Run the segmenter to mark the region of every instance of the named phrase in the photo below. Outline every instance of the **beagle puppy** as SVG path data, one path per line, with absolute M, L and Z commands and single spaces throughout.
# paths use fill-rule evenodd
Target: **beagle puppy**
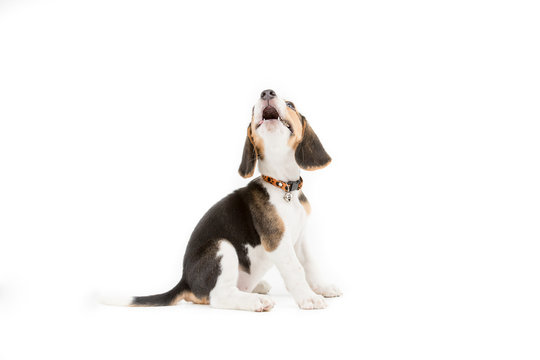
M 188 243 L 184 258 L 182 279 L 173 289 L 158 295 L 132 297 L 123 301 L 123 305 L 140 306 L 162 306 L 175 304 L 182 300 L 209 305 L 216 308 L 256 311 L 269 311 L 275 304 L 267 294 L 271 286 L 261 279 L 274 264 L 283 278 L 287 288 L 301 309 L 321 309 L 327 307 L 324 297 L 334 297 L 342 295 L 338 287 L 322 282 L 319 278 L 314 261 L 309 252 L 304 234 L 305 223 L 311 209 L 308 201 L 302 190 L 302 180 L 299 169 L 312 170 L 321 169 L 330 163 L 331 159 L 304 116 L 300 114 L 293 103 L 282 99 L 272 90 L 264 90 L 253 108 L 251 121 L 248 127 L 239 172 L 242 177 L 248 178 L 253 175 L 257 163 L 261 176 L 251 181 L 248 185 L 233 192 L 214 205 L 202 218 L 194 230 Z

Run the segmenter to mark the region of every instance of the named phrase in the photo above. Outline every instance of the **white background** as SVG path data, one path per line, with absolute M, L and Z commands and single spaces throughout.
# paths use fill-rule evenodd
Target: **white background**
M 540 355 L 539 226 L 540 214 L 539 123 L 540 69 L 540 14 L 533 1 L 370 2 L 216 1 L 59 1 L 3 0 L 0 9 L 0 359 L 311 358 L 412 359 L 538 359 Z M 345 297 L 330 300 L 328 310 L 300 311 L 274 271 L 267 276 L 277 305 L 270 313 L 223 311 L 183 303 L 170 308 L 125 308 L 96 305 L 98 292 L 140 295 L 166 291 L 179 280 L 184 247 L 196 222 L 215 201 L 248 182 L 237 175 L 246 127 L 259 92 L 269 87 L 296 104 L 315 129 L 334 161 L 324 170 L 304 174 L 306 193 L 313 207 L 310 236 L 327 277 L 341 286 Z

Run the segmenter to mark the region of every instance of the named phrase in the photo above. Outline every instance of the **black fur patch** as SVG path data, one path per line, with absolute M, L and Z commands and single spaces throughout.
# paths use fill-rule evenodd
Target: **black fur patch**
M 191 291 L 198 297 L 206 297 L 214 287 L 221 272 L 219 265 L 219 259 L 215 255 L 219 241 L 224 239 L 231 243 L 237 252 L 239 263 L 243 270 L 249 273 L 251 264 L 247 253 L 246 244 L 255 247 L 261 244 L 261 239 L 273 232 L 266 219 L 270 207 L 274 207 L 269 202 L 269 196 L 266 190 L 260 183 L 260 179 L 255 179 L 246 186 L 237 190 L 214 205 L 203 217 L 195 228 L 188 244 L 184 258 L 183 278 Z M 214 256 L 204 256 L 213 252 Z
M 251 264 L 247 253 L 246 244 L 255 247 L 261 244 L 261 239 L 271 238 L 274 243 L 278 241 L 278 231 L 271 224 L 275 224 L 275 220 L 269 220 L 268 216 L 272 211 L 273 205 L 269 203 L 269 195 L 266 190 L 261 184 L 261 179 L 257 178 L 244 187 L 235 191 L 218 202 L 204 215 L 195 228 L 188 243 L 184 258 L 182 279 L 178 285 L 168 292 L 162 294 L 135 298 L 132 305 L 170 305 L 176 297 L 184 291 L 193 293 L 197 298 L 208 298 L 210 292 L 215 286 L 218 277 L 221 273 L 220 258 L 217 254 L 220 240 L 225 240 L 231 243 L 237 252 L 240 268 L 249 273 Z

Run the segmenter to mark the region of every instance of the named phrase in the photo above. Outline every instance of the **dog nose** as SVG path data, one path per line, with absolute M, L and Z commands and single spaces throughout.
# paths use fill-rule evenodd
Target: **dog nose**
M 276 94 L 273 90 L 269 89 L 265 90 L 261 93 L 261 99 L 265 100 L 269 100 L 274 98 L 276 95 Z

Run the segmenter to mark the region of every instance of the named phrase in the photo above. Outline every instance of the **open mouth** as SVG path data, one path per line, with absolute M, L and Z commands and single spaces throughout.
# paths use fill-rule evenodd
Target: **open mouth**
M 258 127 L 264 123 L 264 121 L 275 120 L 279 120 L 284 125 L 292 132 L 291 127 L 288 121 L 281 119 L 278 112 L 275 108 L 271 106 L 267 106 L 263 111 L 262 115 L 262 119 L 260 121 L 257 125 L 257 127 Z
M 263 110 L 262 118 L 263 116 L 263 120 L 267 120 L 276 119 L 276 121 L 279 117 L 279 113 L 274 107 L 268 106 Z

